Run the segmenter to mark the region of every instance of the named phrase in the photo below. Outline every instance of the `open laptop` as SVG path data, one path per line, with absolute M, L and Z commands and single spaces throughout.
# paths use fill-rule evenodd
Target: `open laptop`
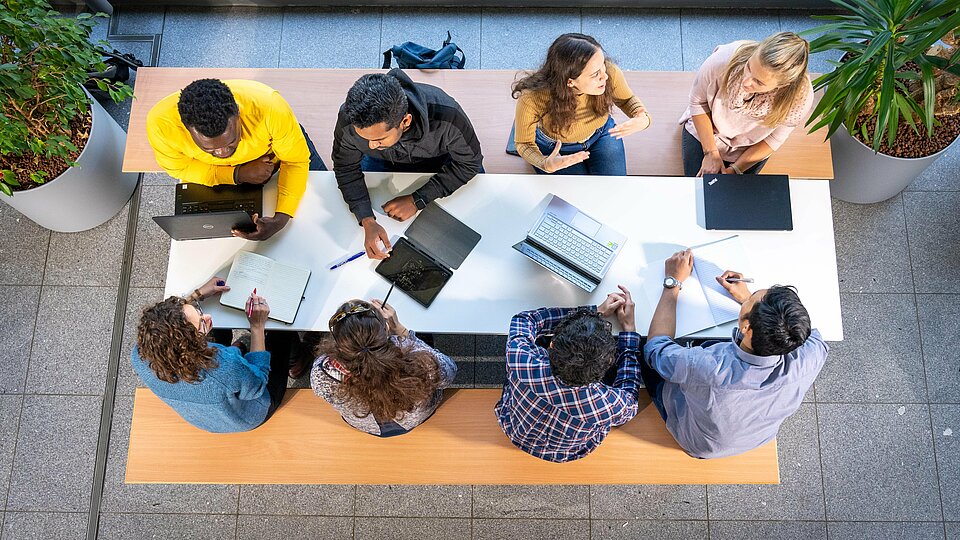
M 621 251 L 626 239 L 624 235 L 592 218 L 556 195 L 550 195 L 548 206 L 528 233 L 526 238 L 512 247 L 540 265 L 588 292 L 594 291 L 612 264 L 617 254 Z
M 252 218 L 253 213 L 263 215 L 263 189 L 261 185 L 226 185 L 213 187 L 190 183 L 177 184 L 175 191 L 175 214 L 171 216 L 157 216 L 152 219 L 175 240 L 188 240 L 230 237 L 234 228 L 241 230 L 256 230 Z

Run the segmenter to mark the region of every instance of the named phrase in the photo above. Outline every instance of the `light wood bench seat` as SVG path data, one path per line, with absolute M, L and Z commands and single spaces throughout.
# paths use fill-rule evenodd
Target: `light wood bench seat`
M 358 431 L 347 425 L 335 410 L 308 389 L 289 390 L 284 403 L 267 423 L 252 431 L 238 434 L 209 434 L 188 424 L 149 390 L 141 387 L 136 393 L 126 471 L 126 483 L 306 484 L 715 484 L 780 483 L 776 441 L 739 456 L 712 460 L 692 459 L 679 448 L 645 394 L 637 417 L 623 427 L 615 428 L 596 451 L 581 460 L 560 464 L 539 460 L 514 447 L 499 428 L 493 409 L 501 393 L 498 389 L 448 390 L 445 401 L 431 419 L 405 435 L 382 439 Z
M 338 111 L 347 91 L 362 74 L 380 70 L 337 69 L 162 68 L 141 68 L 138 72 L 125 152 L 123 170 L 129 172 L 147 172 L 160 171 L 146 137 L 145 122 L 148 111 L 161 99 L 199 78 L 242 79 L 258 80 L 278 90 L 291 105 L 298 119 L 310 136 L 327 166 L 331 168 L 332 135 Z M 519 72 L 512 70 L 406 70 L 413 80 L 438 86 L 456 99 L 470 117 L 482 146 L 485 171 L 489 173 L 533 173 L 533 169 L 521 158 L 504 152 L 513 121 L 516 101 L 510 96 L 510 86 Z M 626 71 L 625 76 L 634 92 L 644 101 L 655 121 L 649 130 L 624 138 L 628 175 L 679 176 L 683 174 L 680 145 L 681 135 L 678 120 L 687 106 L 689 90 L 695 74 L 689 72 Z M 805 128 L 797 127 L 779 151 L 772 156 L 764 170 L 767 174 L 787 174 L 796 178 L 828 179 L 833 177 L 832 161 L 829 143 L 824 141 L 825 130 L 808 135 Z M 616 109 L 614 117 L 622 120 L 623 114 Z

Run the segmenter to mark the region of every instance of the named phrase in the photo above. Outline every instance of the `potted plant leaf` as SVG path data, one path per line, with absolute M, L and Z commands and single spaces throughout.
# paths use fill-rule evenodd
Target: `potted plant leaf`
M 825 92 L 806 125 L 812 124 L 811 132 L 827 125 L 832 147 L 835 179 L 831 183 L 831 195 L 847 202 L 870 203 L 885 200 L 899 193 L 957 140 L 960 129 L 960 49 L 956 41 L 960 26 L 960 2 L 955 0 L 832 0 L 844 13 L 814 17 L 828 22 L 802 34 L 823 34 L 811 42 L 811 53 L 833 50 L 843 51 L 844 55 L 832 71 L 816 78 L 814 88 Z
M 123 207 L 135 188 L 138 175 L 120 172 L 126 135 L 116 122 L 83 87 L 88 71 L 105 69 L 100 48 L 88 40 L 94 24 L 92 15 L 83 14 L 74 18 L 62 16 L 44 0 L 4 0 L 0 10 L 0 199 L 40 225 L 56 231 L 73 232 L 92 228 L 108 220 Z M 99 88 L 117 102 L 130 97 L 133 92 L 128 85 L 98 81 Z

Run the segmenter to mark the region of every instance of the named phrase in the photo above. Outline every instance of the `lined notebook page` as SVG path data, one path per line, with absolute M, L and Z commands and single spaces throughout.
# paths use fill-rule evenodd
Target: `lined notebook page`
M 227 279 L 230 290 L 222 294 L 220 304 L 239 309 L 245 309 L 247 299 L 254 289 L 266 300 L 270 308 L 269 318 L 292 324 L 298 310 L 310 273 L 307 269 L 277 262 L 267 257 L 246 251 L 241 251 L 236 254 Z
M 694 249 L 694 273 L 701 285 L 712 316 L 717 325 L 737 319 L 740 311 L 740 303 L 736 302 L 715 278 L 727 270 L 739 271 L 746 276 L 751 276 L 745 251 L 738 237 L 733 237 L 716 243 Z
M 693 277 L 685 281 L 681 292 L 678 298 L 676 324 L 676 337 L 684 336 L 716 325 L 711 310 L 710 305 L 707 301 L 704 290 L 697 279 Z M 640 271 L 644 292 L 650 307 L 651 313 L 655 311 L 663 290 L 664 268 L 664 261 L 662 260 L 650 264 Z

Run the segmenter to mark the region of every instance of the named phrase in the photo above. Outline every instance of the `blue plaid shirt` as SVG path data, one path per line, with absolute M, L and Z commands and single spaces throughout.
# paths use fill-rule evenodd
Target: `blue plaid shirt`
M 634 417 L 638 409 L 638 395 L 640 384 L 638 357 L 640 335 L 634 332 L 619 333 L 617 350 L 618 372 L 612 387 L 599 382 L 577 387 L 567 385 L 552 376 L 547 350 L 535 344 L 537 337 L 552 330 L 573 308 L 542 308 L 520 313 L 512 319 L 506 354 L 507 379 L 501 399 L 495 408 L 501 428 L 517 447 L 539 458 L 554 462 L 564 462 L 582 458 L 598 447 L 613 426 L 622 425 Z

